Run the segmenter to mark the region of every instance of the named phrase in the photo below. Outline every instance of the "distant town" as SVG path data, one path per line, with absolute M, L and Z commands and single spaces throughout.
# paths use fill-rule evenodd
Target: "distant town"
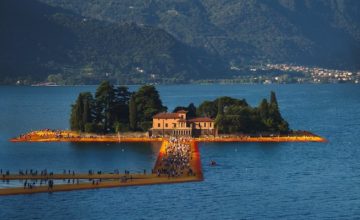
M 200 84 L 204 83 L 243 84 L 280 84 L 303 83 L 313 83 L 317 84 L 328 83 L 351 83 L 358 84 L 360 81 L 360 70 L 356 71 L 330 69 L 318 67 L 312 67 L 299 65 L 285 64 L 264 64 L 260 65 L 248 66 L 241 67 L 231 66 L 230 68 L 231 72 L 226 74 L 226 78 L 200 79 L 196 80 L 190 79 L 185 79 L 167 78 L 161 77 L 161 74 L 150 73 L 142 67 L 136 67 L 129 75 L 118 78 L 113 74 L 108 72 L 103 74 L 106 79 L 115 83 L 116 84 L 160 84 L 189 83 Z M 75 83 L 72 81 L 65 80 L 61 74 L 54 75 L 50 74 L 46 81 L 30 84 L 33 86 L 47 86 L 70 85 L 82 85 L 87 83 Z M 29 83 L 25 81 L 18 80 L 15 85 L 28 85 Z M 131 78 L 136 76 L 136 79 Z
M 316 67 L 311 67 L 298 65 L 286 64 L 265 64 L 261 65 L 256 65 L 248 67 L 241 67 L 231 66 L 230 68 L 233 73 L 231 78 L 202 80 L 196 81 L 194 83 L 222 83 L 227 84 L 231 83 L 260 84 L 279 84 L 302 83 L 314 83 L 318 84 L 325 83 L 351 83 L 358 84 L 360 81 L 360 71 L 355 71 L 331 69 Z
M 279 70 L 293 72 L 298 72 L 303 73 L 305 74 L 305 78 L 310 78 L 311 81 L 315 83 L 331 83 L 346 82 L 359 83 L 360 77 L 360 71 L 354 72 L 344 70 L 340 70 L 328 69 L 317 67 L 296 66 L 285 64 L 268 64 L 267 63 L 266 68 L 272 70 Z M 300 83 L 303 80 L 299 80 Z

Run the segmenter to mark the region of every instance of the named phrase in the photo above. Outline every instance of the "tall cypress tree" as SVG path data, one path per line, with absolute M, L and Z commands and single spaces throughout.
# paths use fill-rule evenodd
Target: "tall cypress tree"
M 78 131 L 80 130 L 79 127 L 79 116 L 80 118 L 79 114 L 77 102 L 75 104 L 71 105 L 71 109 L 70 124 L 70 129 L 74 131 Z
M 74 105 L 72 105 L 71 115 L 70 120 L 70 124 L 71 130 L 80 131 L 84 131 L 85 129 L 85 125 L 88 123 L 92 123 L 93 119 L 93 113 L 92 115 L 93 107 L 93 97 L 91 93 L 87 92 L 83 93 L 80 93 Z
M 270 96 L 270 105 L 276 106 L 276 108 L 278 108 L 278 104 L 275 92 L 273 91 L 271 91 Z
M 273 120 L 273 124 L 271 128 L 271 131 L 285 133 L 289 131 L 289 124 L 282 118 L 278 104 L 275 92 L 273 91 L 271 91 L 270 98 L 269 115 L 272 120 Z
M 129 106 L 129 121 L 130 129 L 134 131 L 137 129 L 137 108 L 135 98 L 133 94 L 130 99 Z
M 217 115 L 223 115 L 224 113 L 224 107 L 223 100 L 221 97 L 219 100 L 218 98 L 218 102 L 217 105 L 218 103 L 217 108 Z
M 113 120 L 114 116 L 113 112 L 115 100 L 115 95 L 113 86 L 111 85 L 109 81 L 103 81 L 98 87 L 95 94 L 96 102 L 96 119 L 99 124 L 101 124 L 105 133 L 113 131 L 113 125 L 114 121 Z
M 81 130 L 85 131 L 85 128 L 86 124 L 90 124 L 93 123 L 94 117 L 94 99 L 91 93 L 89 92 L 84 92 L 86 93 L 82 93 L 83 98 L 82 99 L 83 108 L 82 109 L 82 119 L 83 129 Z
M 196 110 L 197 110 L 195 105 L 192 103 L 190 103 L 187 108 L 187 117 L 192 118 L 196 117 Z
M 269 115 L 269 105 L 267 99 L 264 98 L 260 104 L 258 108 L 259 113 L 262 120 L 264 120 L 268 119 Z
M 129 121 L 129 102 L 131 94 L 131 92 L 129 92 L 128 87 L 122 86 L 121 86 L 116 89 L 115 90 L 115 100 L 113 112 L 114 117 L 113 119 L 114 121 L 122 124 L 122 126 L 128 125 Z

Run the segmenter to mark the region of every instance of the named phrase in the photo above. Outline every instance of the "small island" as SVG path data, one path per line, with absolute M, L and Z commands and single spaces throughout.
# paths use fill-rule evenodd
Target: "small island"
M 127 87 L 121 86 L 116 88 L 107 81 L 104 81 L 97 89 L 94 97 L 90 92 L 80 93 L 75 103 L 72 107 L 70 121 L 70 126 L 72 131 L 107 134 L 111 133 L 128 132 L 149 132 L 149 136 L 185 136 L 198 137 L 206 135 L 215 136 L 226 134 L 260 134 L 264 135 L 271 134 L 282 135 L 291 133 L 288 122 L 283 119 L 280 112 L 275 93 L 271 91 L 270 100 L 263 99 L 258 107 L 252 107 L 247 103 L 245 99 L 237 99 L 229 97 L 220 97 L 212 101 L 205 101 L 197 107 L 192 103 L 187 106 L 178 106 L 170 113 L 166 112 L 168 108 L 163 105 L 158 92 L 154 86 L 150 85 L 141 86 L 137 92 L 130 92 Z
M 198 107 L 191 103 L 187 106 L 178 106 L 171 112 L 167 112 L 168 108 L 164 106 L 156 87 L 152 85 L 144 85 L 134 92 L 129 91 L 128 87 L 122 86 L 116 87 L 107 81 L 103 81 L 98 87 L 94 95 L 89 92 L 80 93 L 71 108 L 70 125 L 71 130 L 52 130 L 48 129 L 31 132 L 12 139 L 12 142 L 32 141 L 45 142 L 61 141 L 78 142 L 145 142 L 160 141 L 164 138 L 175 137 L 189 137 L 195 140 L 207 142 L 229 142 L 233 141 L 240 142 L 326 142 L 324 138 L 307 131 L 294 131 L 289 128 L 289 123 L 282 117 L 275 92 L 271 91 L 269 100 L 263 99 L 257 107 L 250 106 L 245 99 L 237 99 L 225 96 L 211 101 L 204 101 Z

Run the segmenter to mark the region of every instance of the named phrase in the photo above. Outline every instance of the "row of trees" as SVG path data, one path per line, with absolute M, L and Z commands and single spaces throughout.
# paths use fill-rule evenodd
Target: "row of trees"
M 240 100 L 228 97 L 221 97 L 213 101 L 205 101 L 197 108 L 197 115 L 215 118 L 215 122 L 219 132 L 220 133 L 230 134 L 235 133 L 285 133 L 289 132 L 289 125 L 282 117 L 279 108 L 275 93 L 271 92 L 269 103 L 267 99 L 263 99 L 259 106 L 254 108 L 248 105 L 245 99 Z
M 72 106 L 70 121 L 71 129 L 77 131 L 85 132 L 110 133 L 124 131 L 147 131 L 152 125 L 152 118 L 155 114 L 168 110 L 163 105 L 158 92 L 154 86 L 150 85 L 145 85 L 141 87 L 135 92 L 130 92 L 128 88 L 123 86 L 115 87 L 107 81 L 103 81 L 98 87 L 94 96 L 89 92 L 80 93 L 76 101 Z M 218 98 L 213 101 L 205 101 L 197 107 L 192 103 L 187 106 L 179 106 L 175 108 L 173 112 L 186 109 L 188 118 L 198 117 L 202 116 L 214 118 L 219 133 L 229 134 L 238 133 L 284 133 L 289 132 L 289 125 L 282 117 L 279 108 L 275 93 L 271 91 L 270 102 L 266 99 L 262 100 L 258 107 L 252 107 L 247 103 L 245 99 L 236 99 L 229 97 L 222 97 Z
M 84 132 L 110 133 L 122 131 L 147 131 L 151 126 L 153 115 L 167 110 L 167 107 L 163 106 L 158 92 L 154 86 L 148 85 L 142 86 L 137 92 L 130 92 L 128 88 L 124 86 L 115 87 L 107 81 L 103 81 L 98 87 L 94 96 L 89 92 L 80 93 L 75 103 L 71 108 L 70 126 L 72 130 Z

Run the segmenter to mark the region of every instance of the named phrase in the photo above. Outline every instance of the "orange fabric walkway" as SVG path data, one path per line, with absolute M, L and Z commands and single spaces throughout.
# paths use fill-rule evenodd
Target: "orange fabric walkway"
M 191 154 L 190 166 L 196 175 L 184 175 L 169 178 L 155 175 L 156 171 L 161 167 L 161 162 L 166 154 L 166 148 L 170 143 L 168 139 L 164 138 L 151 138 L 143 136 L 139 137 L 133 136 L 106 135 L 86 134 L 80 134 L 71 131 L 55 130 L 40 130 L 21 135 L 16 138 L 10 139 L 11 142 L 162 142 L 157 159 L 154 166 L 153 173 L 148 175 L 134 174 L 73 174 L 55 174 L 51 176 L 29 175 L 4 175 L 0 176 L 0 180 L 8 181 L 9 180 L 21 180 L 74 179 L 80 179 L 97 180 L 95 185 L 92 181 L 72 184 L 56 184 L 50 191 L 47 186 L 36 186 L 31 189 L 21 187 L 7 188 L 0 189 L 0 195 L 7 195 L 26 194 L 46 192 L 53 192 L 75 190 L 104 188 L 113 187 L 132 186 L 156 184 L 183 183 L 184 182 L 203 181 L 203 175 L 200 154 L 198 146 L 198 142 L 326 142 L 327 140 L 319 136 L 307 132 L 306 134 L 289 136 L 266 136 L 262 137 L 238 136 L 218 137 L 196 138 L 186 140 L 189 145 Z

